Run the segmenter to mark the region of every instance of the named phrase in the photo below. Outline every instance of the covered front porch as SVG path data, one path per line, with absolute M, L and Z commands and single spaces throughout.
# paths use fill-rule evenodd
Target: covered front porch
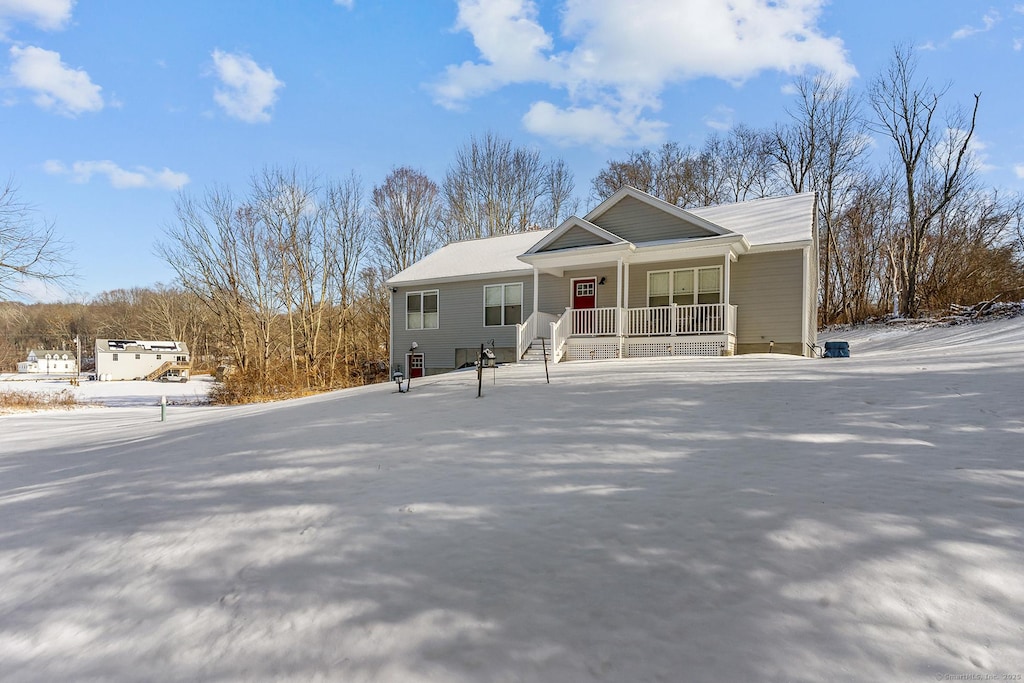
M 609 307 L 582 309 L 566 308 L 561 316 L 535 311 L 517 330 L 517 357 L 522 359 L 536 338 L 544 338 L 549 346 L 552 361 L 691 355 L 709 356 L 731 355 L 735 350 L 736 306 L 725 304 L 651 306 L 635 308 Z

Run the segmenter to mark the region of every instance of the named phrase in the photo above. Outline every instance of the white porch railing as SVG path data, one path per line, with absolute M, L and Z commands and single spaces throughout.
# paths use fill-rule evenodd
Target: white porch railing
M 614 307 L 606 308 L 582 309 L 571 309 L 572 315 L 572 335 L 614 336 L 619 334 L 619 309 Z
M 550 323 L 551 359 L 553 363 L 558 363 L 564 354 L 566 341 L 571 335 L 571 325 L 570 321 L 571 315 L 573 309 L 567 308 L 561 317 L 555 321 Z
M 537 313 L 535 312 L 529 316 L 525 323 L 516 325 L 517 331 L 517 347 L 516 357 L 517 361 L 522 358 L 533 339 L 536 338 L 537 324 Z
M 626 309 L 627 322 L 625 328 L 625 336 L 663 336 L 709 334 L 735 334 L 736 306 L 721 304 L 699 304 L 697 305 L 667 306 Z

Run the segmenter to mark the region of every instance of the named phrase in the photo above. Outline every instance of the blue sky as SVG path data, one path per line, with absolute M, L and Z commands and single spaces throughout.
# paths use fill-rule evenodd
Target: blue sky
M 106 290 L 172 282 L 173 274 L 152 250 L 173 218 L 177 192 L 197 194 L 216 184 L 243 192 L 251 174 L 267 165 L 296 166 L 339 179 L 355 171 L 368 191 L 395 166 L 413 165 L 440 182 L 457 148 L 471 135 L 492 131 L 567 161 L 585 201 L 591 178 L 608 160 L 669 139 L 698 146 L 709 132 L 735 125 L 767 126 L 784 118 L 794 75 L 826 69 L 862 88 L 888 61 L 895 42 L 911 42 L 919 48 L 919 72 L 935 84 L 951 83 L 946 102 L 968 105 L 974 92 L 982 93 L 976 147 L 985 183 L 1005 191 L 1024 191 L 1024 1 L 982 3 L 965 0 L 823 2 L 815 0 L 720 0 L 563 0 L 308 0 L 140 2 L 136 0 L 0 0 L 0 177 L 14 176 L 22 196 L 72 244 L 80 278 L 63 293 L 27 285 L 25 299 L 86 298 Z

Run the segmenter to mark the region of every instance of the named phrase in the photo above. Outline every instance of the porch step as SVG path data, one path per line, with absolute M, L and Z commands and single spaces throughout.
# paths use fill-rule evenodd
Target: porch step
M 543 343 L 545 347 L 542 347 L 542 340 L 539 338 L 533 340 L 521 360 L 521 362 L 532 363 L 530 362 L 541 363 L 545 361 L 545 354 L 542 348 L 547 350 L 547 359 L 550 360 L 551 356 L 550 342 L 545 339 Z

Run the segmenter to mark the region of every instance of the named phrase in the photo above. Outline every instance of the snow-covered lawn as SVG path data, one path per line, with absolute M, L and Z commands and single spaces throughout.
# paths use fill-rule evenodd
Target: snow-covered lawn
M 7 680 L 271 680 L 488 682 L 493 681 L 903 681 L 1020 680 L 1024 666 L 1024 319 L 939 329 L 851 331 L 852 359 L 828 360 L 773 356 L 566 363 L 555 366 L 548 386 L 542 368 L 517 366 L 487 372 L 482 400 L 471 372 L 416 381 L 407 395 L 385 384 L 281 403 L 242 407 L 172 406 L 164 424 L 152 404 L 0 416 L 0 678 Z
M 69 390 L 81 404 L 114 407 L 141 406 L 154 406 L 159 404 L 163 396 L 170 405 L 197 404 L 206 403 L 209 391 L 213 384 L 212 377 L 205 375 L 194 376 L 189 382 L 110 381 L 106 382 L 90 381 L 83 378 L 78 386 L 71 385 L 70 376 L 58 376 L 22 374 L 0 374 L 0 391 L 8 390 L 41 394 Z

